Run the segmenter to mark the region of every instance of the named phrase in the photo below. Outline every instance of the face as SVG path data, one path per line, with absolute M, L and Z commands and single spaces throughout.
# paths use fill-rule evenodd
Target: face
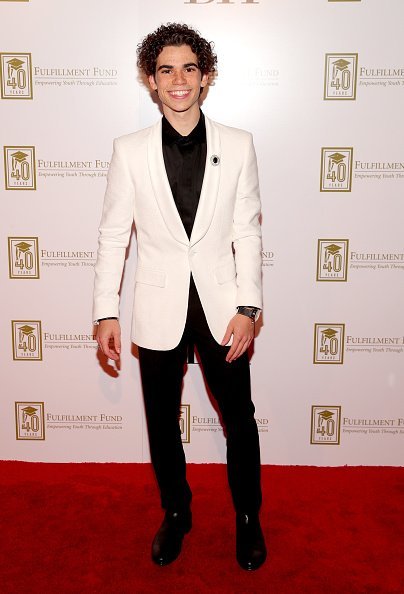
M 167 46 L 162 50 L 157 59 L 155 75 L 149 76 L 149 82 L 152 89 L 157 91 L 163 106 L 164 113 L 168 110 L 179 113 L 194 109 L 199 109 L 198 102 L 201 87 L 206 86 L 208 79 L 208 75 L 202 75 L 198 67 L 197 56 L 187 44 L 180 46 Z

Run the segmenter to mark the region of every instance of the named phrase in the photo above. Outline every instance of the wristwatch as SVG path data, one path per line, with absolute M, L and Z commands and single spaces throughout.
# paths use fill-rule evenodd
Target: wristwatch
M 257 315 L 259 308 L 252 306 L 238 306 L 237 309 L 237 313 L 243 315 L 244 315 L 250 318 L 252 323 L 256 322 Z

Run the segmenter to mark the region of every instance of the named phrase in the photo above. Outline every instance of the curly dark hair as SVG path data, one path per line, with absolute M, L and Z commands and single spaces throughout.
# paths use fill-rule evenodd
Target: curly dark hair
M 166 25 L 162 25 L 155 31 L 147 35 L 137 47 L 137 66 L 148 76 L 155 74 L 157 58 L 161 51 L 167 46 L 174 46 L 189 45 L 198 58 L 198 66 L 203 74 L 213 74 L 216 69 L 217 57 L 213 50 L 213 42 L 209 42 L 200 36 L 199 32 L 191 28 L 185 24 L 173 23 L 167 23 Z

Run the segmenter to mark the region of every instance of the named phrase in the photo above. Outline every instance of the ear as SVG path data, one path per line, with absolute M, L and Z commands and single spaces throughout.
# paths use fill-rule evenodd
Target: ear
M 209 79 L 209 75 L 207 74 L 203 74 L 201 79 L 201 83 L 200 85 L 201 87 L 205 87 L 207 84 Z
M 156 84 L 154 75 L 149 75 L 148 78 L 149 84 L 152 90 L 156 91 L 157 89 L 157 84 Z

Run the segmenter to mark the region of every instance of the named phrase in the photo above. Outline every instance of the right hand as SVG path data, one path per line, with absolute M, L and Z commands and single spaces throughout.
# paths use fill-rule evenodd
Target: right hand
M 118 361 L 120 357 L 121 347 L 121 332 L 120 325 L 118 320 L 101 320 L 97 329 L 96 337 L 100 350 L 111 360 Z

